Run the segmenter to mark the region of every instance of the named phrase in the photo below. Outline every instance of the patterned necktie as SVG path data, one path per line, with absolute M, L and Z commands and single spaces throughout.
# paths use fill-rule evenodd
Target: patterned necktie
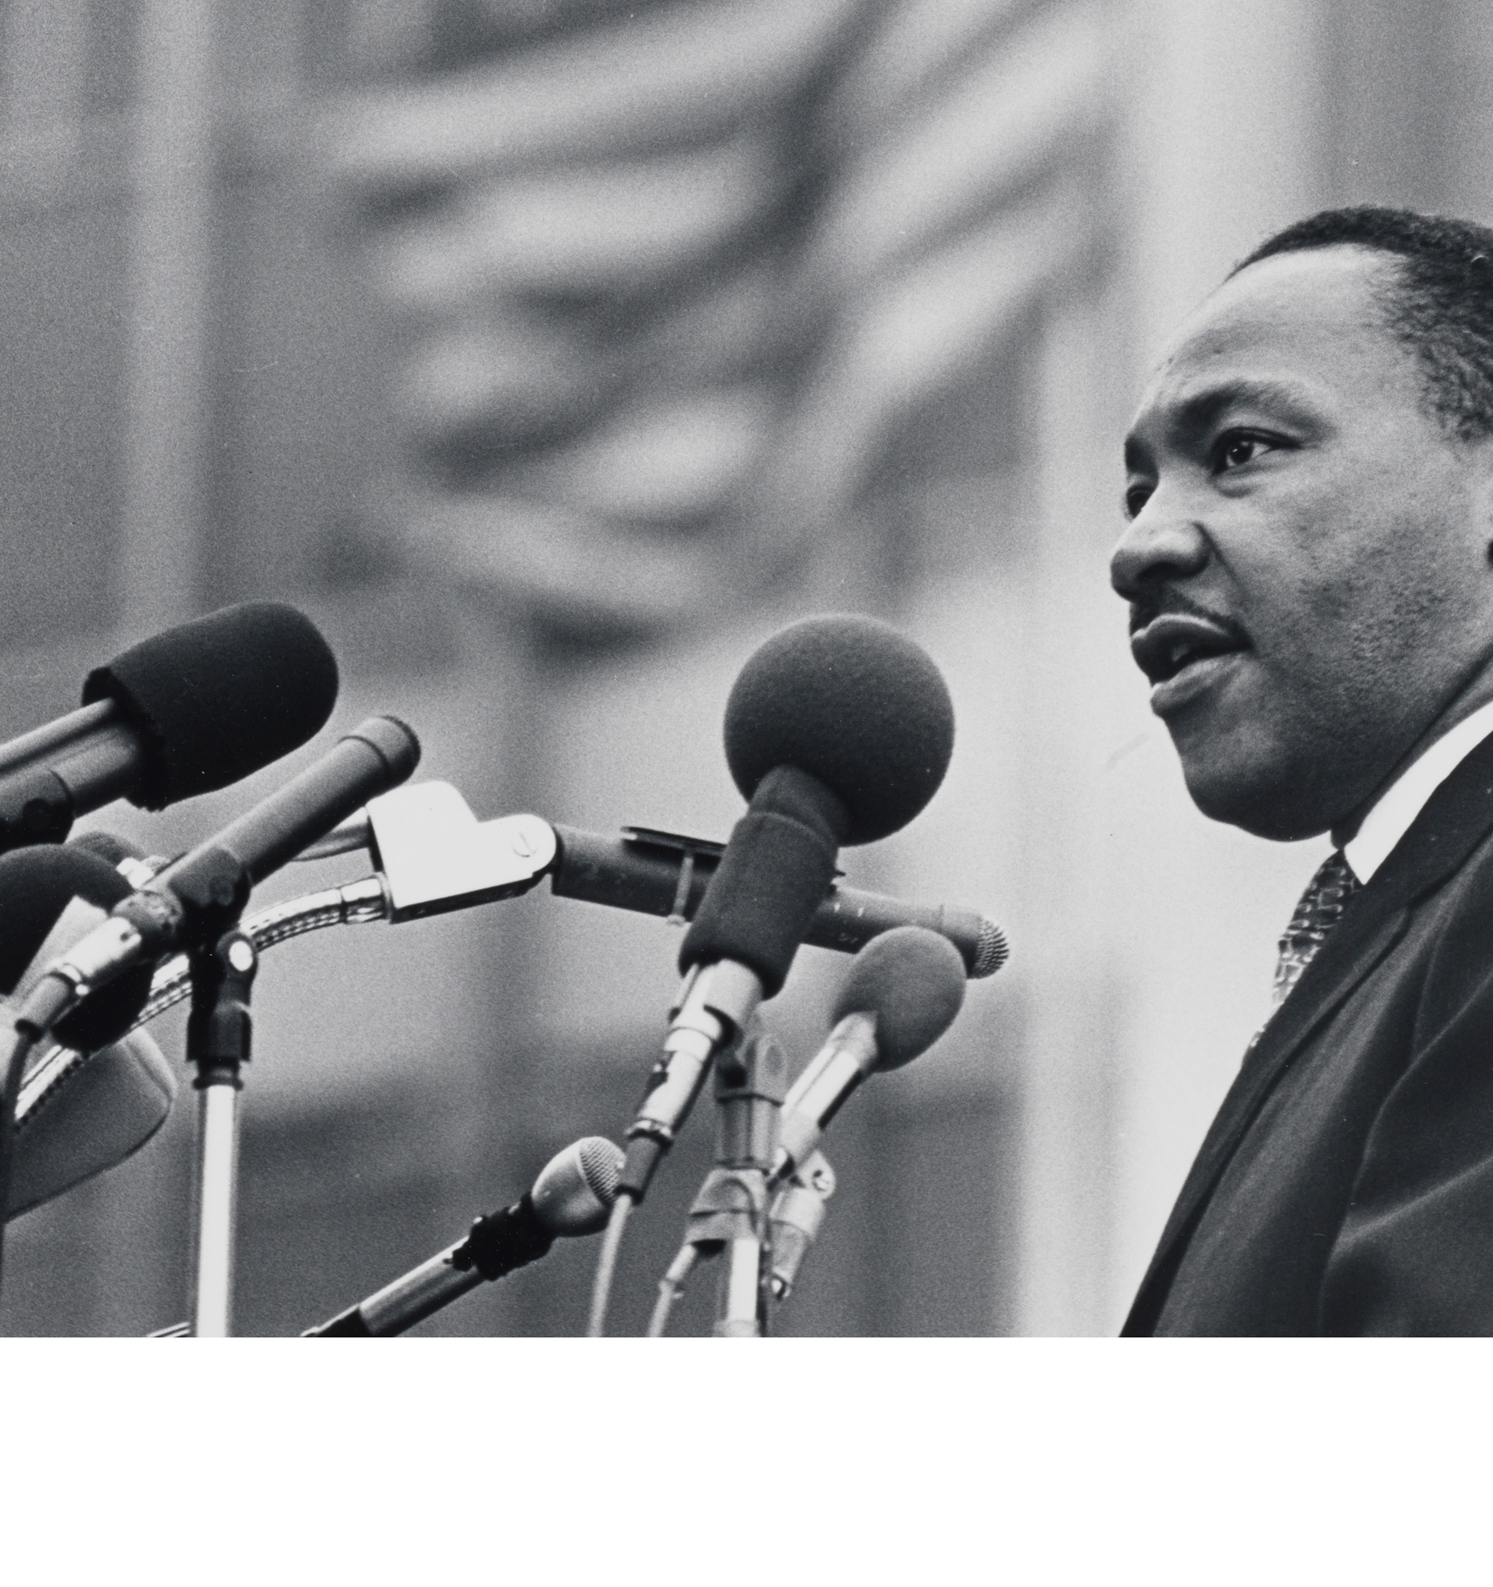
M 1362 885 L 1354 875 L 1341 851 L 1335 851 L 1319 868 L 1302 896 L 1279 944 L 1279 956 L 1273 984 L 1272 1003 L 1277 1007 L 1283 1002 L 1341 918 L 1348 903 Z

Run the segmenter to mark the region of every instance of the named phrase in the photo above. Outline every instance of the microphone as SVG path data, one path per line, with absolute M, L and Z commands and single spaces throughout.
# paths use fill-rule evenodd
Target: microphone
M 724 730 L 727 766 L 750 807 L 732 833 L 680 950 L 679 967 L 685 979 L 659 1059 L 631 1127 L 619 1193 L 638 1203 L 695 1099 L 713 1056 L 742 1032 L 759 1002 L 780 991 L 795 954 L 833 884 L 839 847 L 882 839 L 914 818 L 938 790 L 952 753 L 954 722 L 948 690 L 935 664 L 919 646 L 884 623 L 859 616 L 827 616 L 800 621 L 772 637 L 747 661 L 728 698 Z
M 779 1143 L 770 1182 L 779 1183 L 800 1171 L 816 1149 L 825 1129 L 856 1088 L 872 1073 L 899 1068 L 922 1054 L 948 1029 L 962 1006 L 967 981 L 958 952 L 943 937 L 917 927 L 904 927 L 880 935 L 856 956 L 833 1009 L 834 1027 L 827 1042 L 788 1091 L 779 1119 Z
M 107 859 L 77 844 L 32 846 L 0 855 L 0 992 L 22 1003 L 53 961 L 74 949 L 92 931 L 105 924 L 113 907 L 132 895 L 132 885 Z M 85 1003 L 60 1020 L 55 1031 L 59 1039 L 83 1052 L 102 1046 L 120 1035 L 107 1011 Z M 152 966 L 142 965 L 123 977 L 114 995 L 142 1007 L 149 992 Z
M 513 815 L 479 823 L 458 791 L 439 781 L 410 785 L 384 795 L 296 857 L 302 860 L 322 859 L 366 846 L 386 880 L 391 922 L 421 918 L 525 893 L 548 874 L 555 895 L 687 922 L 694 919 L 725 849 L 720 843 L 642 827 L 625 827 L 615 838 L 551 823 L 531 814 Z M 851 887 L 836 878 L 816 909 L 802 940 L 809 945 L 852 953 L 883 931 L 912 923 L 938 931 L 958 947 L 971 979 L 993 974 L 1009 957 L 1005 938 L 997 926 L 971 909 L 917 904 Z
M 0 850 L 65 839 L 75 818 L 123 796 L 150 811 L 228 786 L 306 743 L 328 720 L 337 696 L 338 671 L 331 649 L 310 620 L 288 605 L 246 602 L 171 629 L 143 642 L 87 675 L 80 709 L 0 746 Z
M 601 1337 L 622 1231 L 692 1106 L 714 1057 L 739 1037 L 761 1001 L 776 994 L 835 876 L 839 846 L 884 838 L 917 816 L 938 789 L 952 753 L 954 725 L 951 700 L 939 669 L 919 646 L 884 623 L 855 615 L 810 618 L 777 633 L 750 657 L 728 696 L 724 732 L 728 768 L 750 806 L 734 829 L 680 950 L 679 966 L 684 978 L 663 1045 L 627 1134 L 626 1158 L 593 1281 L 587 1335 Z
M 547 1253 L 555 1238 L 586 1235 L 602 1228 L 615 1197 L 623 1153 L 608 1139 L 592 1136 L 576 1142 L 549 1161 L 525 1196 L 505 1210 L 477 1219 L 467 1237 L 330 1321 L 306 1331 L 301 1337 L 380 1337 L 400 1334 L 484 1281 L 493 1281 Z
M 551 891 L 559 896 L 685 921 L 693 920 L 725 849 L 722 844 L 643 828 L 626 826 L 616 838 L 558 825 L 553 826 L 559 849 L 551 871 Z M 801 941 L 806 945 L 853 954 L 875 937 L 898 926 L 917 925 L 938 932 L 956 946 L 971 980 L 991 976 L 1006 963 L 1010 953 L 1004 934 L 994 922 L 971 909 L 947 905 L 924 905 L 854 887 L 836 878 L 818 904 Z
M 63 1027 L 81 1000 L 93 1046 L 115 1039 L 130 1027 L 144 1005 L 155 963 L 165 955 L 215 941 L 237 918 L 252 888 L 364 802 L 408 778 L 418 763 L 421 748 L 412 730 L 394 717 L 370 717 L 319 760 L 210 839 L 185 854 L 115 905 L 108 919 L 53 961 L 26 999 L 15 1021 L 18 1030 L 33 1039 L 54 1028 L 74 1047 L 82 1043 Z M 109 990 L 95 1000 L 88 995 L 106 984 Z
M 13 1100 L 8 1103 L 0 1149 L 0 1184 L 6 1187 L 0 1202 L 7 1218 L 41 1203 L 131 1155 L 155 1133 L 171 1110 L 176 1088 L 172 1072 L 151 1038 L 139 1033 L 98 1053 L 61 1098 L 33 1113 L 24 1130 L 12 1130 Z M 82 847 L 47 845 L 15 850 L 0 857 L 0 992 L 8 999 L 25 996 L 46 964 L 106 918 L 106 911 L 131 892 L 129 884 L 104 858 Z M 96 1018 L 85 1006 L 62 1022 L 70 1039 L 88 1047 L 100 1045 Z

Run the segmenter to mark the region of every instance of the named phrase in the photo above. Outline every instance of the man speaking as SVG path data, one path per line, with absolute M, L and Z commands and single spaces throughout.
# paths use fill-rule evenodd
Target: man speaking
M 1127 442 L 1126 530 L 1112 558 L 1113 587 L 1130 603 L 1131 648 L 1179 754 L 1189 792 L 1204 814 L 1278 841 L 1331 832 L 1335 852 L 1312 879 L 1282 939 L 1272 1015 L 1254 1041 L 1187 1178 L 1125 1326 L 1126 1334 L 1493 1334 L 1493 231 L 1462 222 L 1365 207 L 1319 214 L 1269 239 L 1182 325 L 1150 380 Z

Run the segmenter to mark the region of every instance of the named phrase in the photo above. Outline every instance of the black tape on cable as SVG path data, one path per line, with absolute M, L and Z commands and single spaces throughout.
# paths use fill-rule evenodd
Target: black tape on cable
M 835 793 L 814 777 L 789 765 L 770 771 L 758 785 L 747 814 L 737 824 L 680 951 L 681 973 L 700 963 L 729 959 L 750 967 L 762 982 L 766 998 L 780 991 L 796 953 L 834 879 L 839 844 L 849 822 L 845 807 Z
M 458 1250 L 458 1267 L 475 1267 L 487 1281 L 494 1281 L 546 1254 L 553 1243 L 554 1236 L 543 1227 L 535 1211 L 531 1193 L 526 1193 L 516 1205 L 476 1220 L 463 1247 Z

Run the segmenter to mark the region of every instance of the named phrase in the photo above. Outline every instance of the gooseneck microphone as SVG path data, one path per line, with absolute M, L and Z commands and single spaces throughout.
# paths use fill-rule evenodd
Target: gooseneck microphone
M 681 948 L 679 966 L 684 978 L 662 1048 L 627 1136 L 626 1157 L 593 1288 L 587 1335 L 601 1335 L 618 1248 L 630 1207 L 639 1203 L 697 1096 L 714 1057 L 740 1036 L 761 1000 L 776 994 L 833 880 L 839 847 L 874 841 L 900 829 L 923 809 L 943 780 L 952 751 L 954 727 L 951 699 L 938 668 L 920 647 L 884 623 L 866 617 L 838 615 L 802 620 L 769 639 L 748 660 L 728 697 L 724 728 L 727 766 L 750 807 L 728 842 Z
M 247 602 L 178 626 L 133 647 L 87 676 L 79 710 L 0 746 L 0 850 L 65 839 L 75 818 L 121 797 L 151 811 L 230 785 L 306 743 L 329 719 L 338 691 L 337 665 L 328 644 L 308 618 L 287 605 Z
M 790 1177 L 805 1165 L 834 1116 L 863 1081 L 873 1073 L 897 1069 L 921 1055 L 948 1029 L 962 1007 L 967 981 L 959 954 L 944 937 L 921 928 L 904 926 L 879 936 L 857 954 L 831 1013 L 834 1024 L 829 1039 L 787 1093 L 779 1119 L 779 1145 L 771 1177 L 774 1184 Z
M 116 904 L 108 919 L 53 961 L 24 1002 L 15 1024 L 31 1040 L 55 1028 L 74 1046 L 63 1021 L 81 1001 L 89 1010 L 89 1030 L 95 1042 L 113 1040 L 129 1028 L 143 1006 L 155 964 L 168 954 L 211 943 L 235 922 L 252 888 L 370 798 L 407 779 L 419 762 L 420 746 L 412 730 L 395 717 L 370 717 L 312 765 L 207 841 L 197 846 Z
M 530 1191 L 509 1208 L 476 1220 L 465 1238 L 345 1312 L 304 1333 L 302 1337 L 379 1337 L 401 1334 L 484 1281 L 494 1281 L 546 1254 L 556 1238 L 590 1234 L 602 1228 L 615 1197 L 622 1152 L 603 1137 L 586 1137 L 557 1154 L 541 1172 Z

